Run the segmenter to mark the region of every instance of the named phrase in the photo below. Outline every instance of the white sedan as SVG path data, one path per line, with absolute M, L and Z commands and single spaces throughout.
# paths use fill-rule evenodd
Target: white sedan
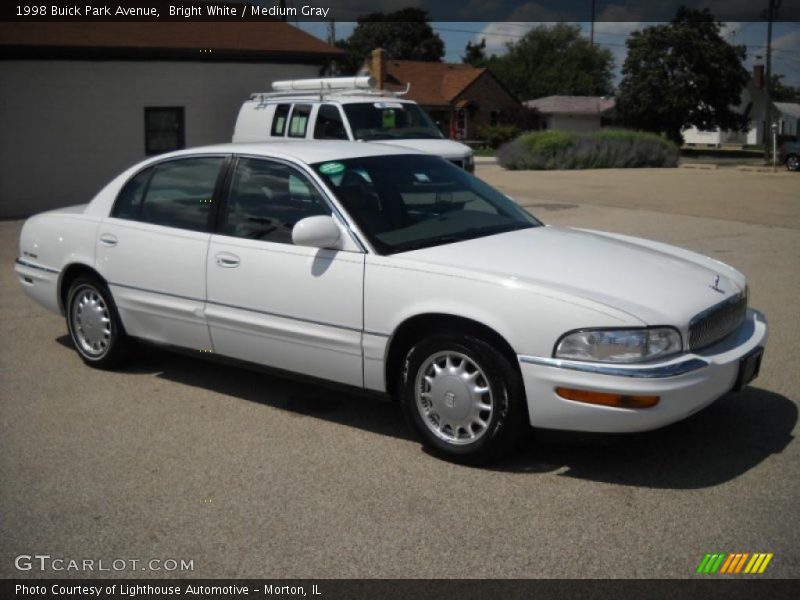
M 741 388 L 757 375 L 767 335 L 765 317 L 749 307 L 745 276 L 728 265 L 683 249 L 622 235 L 544 225 L 501 193 L 439 157 L 410 153 L 406 148 L 345 142 L 216 145 L 166 154 L 141 162 L 115 178 L 90 203 L 33 216 L 23 226 L 16 269 L 20 284 L 31 298 L 64 316 L 77 353 L 92 367 L 111 368 L 126 358 L 132 338 L 211 353 L 393 396 L 400 401 L 410 422 L 425 444 L 451 459 L 486 461 L 507 449 L 530 427 L 622 433 L 657 428 L 689 416 L 728 392 Z

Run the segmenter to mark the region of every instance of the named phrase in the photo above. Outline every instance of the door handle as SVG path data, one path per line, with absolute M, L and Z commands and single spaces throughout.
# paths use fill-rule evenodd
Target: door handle
M 232 253 L 225 252 L 221 252 L 215 255 L 216 264 L 221 267 L 226 268 L 234 268 L 240 266 L 240 258 Z
M 116 246 L 118 242 L 118 238 L 112 234 L 104 233 L 99 236 L 99 242 L 104 245 L 110 247 Z

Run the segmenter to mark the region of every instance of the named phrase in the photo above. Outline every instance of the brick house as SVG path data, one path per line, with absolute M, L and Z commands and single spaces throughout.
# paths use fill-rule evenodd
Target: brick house
M 269 89 L 273 80 L 318 77 L 327 61 L 340 55 L 341 51 L 287 23 L 274 21 L 224 22 L 194 21 L 190 22 L 82 22 L 0 23 L 0 187 L 0 217 L 19 217 L 55 207 L 86 202 L 113 176 L 147 155 L 184 147 L 230 141 L 238 110 L 252 92 Z
M 481 128 L 501 123 L 506 116 L 518 113 L 522 108 L 521 104 L 487 68 L 477 68 L 469 64 L 387 59 L 383 50 L 379 48 L 373 51 L 371 57 L 365 61 L 360 73 L 372 76 L 379 88 L 400 91 L 410 87 L 405 97 L 415 101 L 425 109 L 448 137 L 455 139 L 469 140 L 479 137 Z

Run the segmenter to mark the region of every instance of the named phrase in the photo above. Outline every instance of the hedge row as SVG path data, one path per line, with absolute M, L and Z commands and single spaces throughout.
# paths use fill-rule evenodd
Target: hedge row
M 525 134 L 498 148 L 497 159 L 501 166 L 513 170 L 580 169 L 607 168 L 677 167 L 680 149 L 673 143 L 655 134 L 644 132 L 616 129 L 602 129 L 595 132 L 582 134 L 553 130 Z

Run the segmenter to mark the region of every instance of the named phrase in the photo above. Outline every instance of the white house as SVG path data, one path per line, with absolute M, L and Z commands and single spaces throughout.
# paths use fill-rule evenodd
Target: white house
M 742 113 L 749 110 L 750 120 L 750 126 L 747 132 L 723 131 L 718 128 L 707 131 L 698 130 L 695 126 L 683 131 L 684 141 L 687 146 L 709 146 L 718 147 L 725 144 L 740 145 L 759 145 L 764 143 L 764 138 L 766 118 L 766 96 L 764 88 L 764 77 L 763 66 L 757 65 L 754 69 L 753 76 L 742 93 L 741 100 L 738 110 Z M 793 103 L 772 102 L 771 119 L 778 123 L 778 135 L 798 135 L 798 122 L 800 105 Z M 766 134 L 769 135 L 769 127 Z
M 254 91 L 269 90 L 273 80 L 316 77 L 327 59 L 338 55 L 341 51 L 284 22 L 193 22 L 94 22 L 0 23 L 0 218 L 21 217 L 54 207 L 85 202 L 114 175 L 147 155 L 187 146 L 230 141 L 239 106 Z
M 564 96 L 556 95 L 523 102 L 526 107 L 537 109 L 542 114 L 542 128 L 576 132 L 589 132 L 597 130 L 603 126 L 605 115 L 614 108 L 615 102 L 614 98 L 593 96 Z

